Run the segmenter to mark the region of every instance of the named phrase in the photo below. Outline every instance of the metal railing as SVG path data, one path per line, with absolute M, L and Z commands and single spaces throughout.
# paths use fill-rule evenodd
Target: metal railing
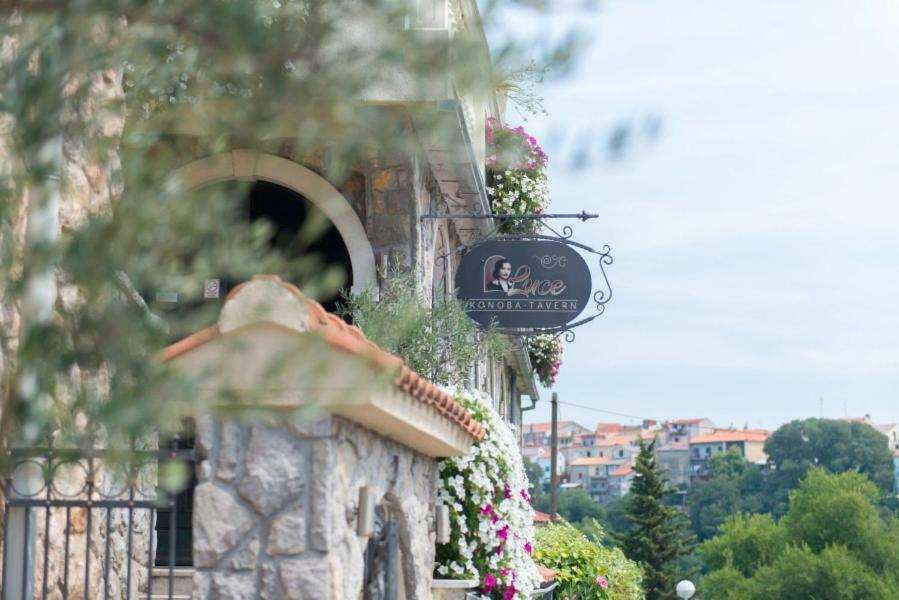
M 177 494 L 164 492 L 157 487 L 157 472 L 173 461 L 192 461 L 193 450 L 179 450 L 176 438 L 166 450 L 104 449 L 79 450 L 48 447 L 16 448 L 10 452 L 8 475 L 5 480 L 0 600 L 27 600 L 51 597 L 95 599 L 143 598 L 154 599 L 175 597 L 174 583 Z M 167 550 L 154 548 L 157 512 L 167 508 L 170 532 Z M 156 568 L 156 581 L 154 586 L 154 565 L 160 552 L 167 552 L 167 577 Z

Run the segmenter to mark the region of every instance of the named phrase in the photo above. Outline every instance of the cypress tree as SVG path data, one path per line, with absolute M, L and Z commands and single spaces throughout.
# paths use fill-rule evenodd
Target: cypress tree
M 639 563 L 644 571 L 644 587 L 647 600 L 675 599 L 675 588 L 678 578 L 675 568 L 676 560 L 689 552 L 689 542 L 685 527 L 687 519 L 679 508 L 665 504 L 665 498 L 678 490 L 669 486 L 663 470 L 656 462 L 655 450 L 656 440 L 647 445 L 640 439 L 640 451 L 635 464 L 635 474 L 626 505 L 626 516 L 631 525 L 628 531 L 616 538 L 627 557 Z

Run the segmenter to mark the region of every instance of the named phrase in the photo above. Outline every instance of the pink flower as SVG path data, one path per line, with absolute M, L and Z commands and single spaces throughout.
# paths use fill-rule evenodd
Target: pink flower
M 507 485 L 505 486 L 504 497 L 507 499 L 511 498 L 511 490 L 509 486 Z
M 508 569 L 505 568 L 501 568 L 501 573 L 504 577 L 508 575 Z
M 596 577 L 595 582 L 597 586 L 604 590 L 608 588 L 609 584 L 608 580 L 604 576 L 600 575 Z
M 501 529 L 499 529 L 497 533 L 497 537 L 503 540 L 507 540 L 508 536 L 509 527 L 508 525 L 504 525 Z
M 493 514 L 494 510 L 492 505 L 489 504 L 481 508 L 481 513 L 484 515 Z
M 494 512 L 491 516 L 491 522 L 495 524 L 499 519 L 498 515 L 495 513 Z
M 489 594 L 492 589 L 496 584 L 496 580 L 494 576 L 490 574 L 486 574 L 484 578 L 483 592 Z
M 531 544 L 529 543 L 531 542 L 527 542 L 524 546 L 524 549 L 527 554 L 531 554 L 533 549 Z
M 516 589 L 514 585 L 515 584 L 510 584 L 510 585 L 506 590 L 503 596 L 503 600 L 511 600 L 515 595 Z

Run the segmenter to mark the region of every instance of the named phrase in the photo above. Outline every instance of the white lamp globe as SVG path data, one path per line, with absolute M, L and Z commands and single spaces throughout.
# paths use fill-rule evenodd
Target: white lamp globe
M 676 594 L 682 599 L 686 600 L 692 597 L 695 593 L 695 587 L 693 583 L 688 580 L 682 580 L 677 584 L 676 589 Z

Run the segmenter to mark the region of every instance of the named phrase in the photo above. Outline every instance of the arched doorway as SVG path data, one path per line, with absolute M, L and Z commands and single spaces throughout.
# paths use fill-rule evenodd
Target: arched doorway
M 374 255 L 361 223 L 349 203 L 326 181 L 311 171 L 283 158 L 243 151 L 236 152 L 191 163 L 177 172 L 183 186 L 193 190 L 222 186 L 239 189 L 241 193 L 220 195 L 234 198 L 248 224 L 264 219 L 270 226 L 269 246 L 279 251 L 288 259 L 311 255 L 317 256 L 322 265 L 340 268 L 344 273 L 344 287 L 358 292 L 375 283 Z M 174 519 L 167 509 L 159 508 L 156 522 L 157 544 L 156 566 L 168 566 L 168 549 L 171 538 L 175 539 L 175 566 L 191 566 L 193 491 L 197 484 L 195 476 L 186 489 L 176 497 Z M 310 219 L 326 223 L 309 244 L 297 244 L 298 236 Z M 221 277 L 218 296 L 208 301 L 221 302 L 233 286 L 242 282 Z M 338 290 L 328 296 L 317 298 L 327 311 L 333 311 L 340 298 Z M 194 441 L 190 431 L 185 431 L 178 443 L 179 450 L 191 450 Z M 199 299 L 183 299 L 170 308 L 177 311 L 177 304 L 184 306 L 205 300 Z M 275 273 L 287 281 L 302 285 L 285 274 Z

